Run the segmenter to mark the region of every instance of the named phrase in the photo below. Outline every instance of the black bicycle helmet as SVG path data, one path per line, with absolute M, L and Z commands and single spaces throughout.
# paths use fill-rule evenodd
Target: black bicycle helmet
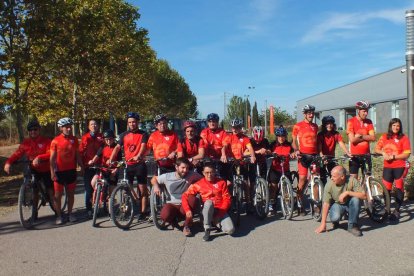
M 305 113 L 310 111 L 314 112 L 315 110 L 315 106 L 309 104 L 305 105 L 302 109 L 302 112 Z
M 137 120 L 140 120 L 140 115 L 138 113 L 134 112 L 129 112 L 126 114 L 126 118 L 128 118 L 126 119 L 133 118 Z
M 276 129 L 275 130 L 274 132 L 276 136 L 287 136 L 288 132 L 287 131 L 284 127 L 280 127 Z
M 207 115 L 207 121 L 216 121 L 218 122 L 219 121 L 219 117 L 218 114 L 214 113 L 211 113 Z
M 38 121 L 36 120 L 31 120 L 33 121 L 29 121 L 27 125 L 27 130 L 29 131 L 35 128 L 40 128 L 40 125 Z
M 167 120 L 167 117 L 163 114 L 159 114 L 155 116 L 154 119 L 154 124 L 158 124 L 159 122 L 163 120 Z
M 113 130 L 109 129 L 105 131 L 104 130 L 103 137 L 106 138 L 115 138 L 115 134 L 114 134 Z
M 236 118 L 231 121 L 231 126 L 234 127 L 241 127 L 243 124 L 243 120 L 238 118 Z
M 334 124 L 335 122 L 335 118 L 333 116 L 329 115 L 325 116 L 322 119 L 322 124 L 325 125 L 329 123 L 330 123 Z

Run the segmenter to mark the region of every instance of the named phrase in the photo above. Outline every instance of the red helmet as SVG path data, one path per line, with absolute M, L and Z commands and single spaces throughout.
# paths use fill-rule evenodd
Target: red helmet
M 189 127 L 197 128 L 196 127 L 196 126 L 195 122 L 191 121 L 184 121 L 183 126 L 183 130 L 184 130 Z
M 358 101 L 355 106 L 357 110 L 358 109 L 364 109 L 368 110 L 371 106 L 370 105 L 367 101 Z
M 260 126 L 255 126 L 252 131 L 252 135 L 254 139 L 254 140 L 259 142 L 263 140 L 264 136 L 264 129 Z

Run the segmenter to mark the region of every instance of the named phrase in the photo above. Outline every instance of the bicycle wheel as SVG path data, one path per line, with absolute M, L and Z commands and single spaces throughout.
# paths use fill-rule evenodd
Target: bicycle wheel
M 282 213 L 284 217 L 284 218 L 289 220 L 291 219 L 293 214 L 295 201 L 292 184 L 287 177 L 283 177 L 281 178 L 280 187 L 280 198 Z
M 240 226 L 240 222 L 241 204 L 242 206 L 241 197 L 242 197 L 241 192 L 241 187 L 242 183 L 240 179 L 236 177 L 233 178 L 232 197 L 232 206 L 231 210 L 232 210 L 233 221 L 234 221 L 236 226 Z
M 387 218 L 390 211 L 390 199 L 389 194 L 387 190 L 381 181 L 371 177 L 369 180 L 369 187 L 371 191 L 372 201 L 364 200 L 366 211 L 368 215 L 373 221 L 378 222 L 383 222 Z
M 30 229 L 33 225 L 33 220 L 34 222 L 33 216 L 36 211 L 37 207 L 38 206 L 34 206 L 33 197 L 34 193 L 32 183 L 28 182 L 22 185 L 19 192 L 18 200 L 19 214 L 20 222 L 23 227 L 27 229 Z
M 96 220 L 99 214 L 99 207 L 101 195 L 102 189 L 102 187 L 98 181 L 97 184 L 96 182 L 97 187 L 94 193 L 94 195 L 93 197 L 95 201 L 94 202 L 94 209 L 93 213 L 92 226 L 95 227 L 96 227 Z
M 323 201 L 322 200 L 323 196 L 324 188 L 322 181 L 318 178 L 314 178 L 314 180 L 313 191 L 310 191 L 310 198 L 311 198 L 310 202 L 311 214 L 314 220 L 318 222 L 322 221 L 321 220 L 322 205 Z
M 110 200 L 110 208 L 111 218 L 115 226 L 121 229 L 128 229 L 132 223 L 134 216 L 134 207 L 133 209 L 134 202 L 133 197 L 128 184 L 122 184 L 124 185 L 117 186 L 112 193 Z
M 267 215 L 269 210 L 269 189 L 268 184 L 264 178 L 258 177 L 257 176 L 255 188 L 254 203 L 257 216 L 259 219 L 263 219 L 268 216 Z
M 161 191 L 160 197 L 154 192 L 154 188 L 151 189 L 150 202 L 150 207 L 152 219 L 154 224 L 157 228 L 161 230 L 165 229 L 164 224 L 163 226 L 163 221 L 160 216 L 163 205 L 166 203 L 165 193 Z

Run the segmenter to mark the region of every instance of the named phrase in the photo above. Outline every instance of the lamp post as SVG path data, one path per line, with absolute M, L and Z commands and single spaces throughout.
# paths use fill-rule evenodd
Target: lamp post
M 414 113 L 414 75 L 413 77 L 414 72 L 412 69 L 414 65 L 414 10 L 407 10 L 406 13 L 406 62 L 407 84 L 407 96 L 408 118 L 408 130 L 407 132 L 410 139 L 411 147 L 412 149 L 414 146 L 414 123 L 413 119 Z
M 245 99 L 246 99 L 245 102 L 245 114 L 246 112 L 245 119 L 245 128 L 247 131 L 248 127 L 248 103 L 247 105 L 248 101 L 249 95 L 244 95 Z

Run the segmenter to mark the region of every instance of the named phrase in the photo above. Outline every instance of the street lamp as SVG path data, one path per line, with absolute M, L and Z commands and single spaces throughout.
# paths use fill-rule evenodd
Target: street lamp
M 248 128 L 248 103 L 247 105 L 249 95 L 244 95 L 245 99 L 246 99 L 245 102 L 245 127 L 246 131 Z
M 247 109 L 247 100 L 246 101 L 246 129 L 248 128 L 249 124 L 248 125 L 249 120 L 248 119 L 249 111 Z M 248 89 L 251 90 L 252 90 L 256 88 L 253 86 L 248 86 Z M 247 99 L 248 99 L 249 95 L 247 95 Z M 252 118 L 251 119 L 253 122 Z M 253 117 L 253 114 L 252 115 Z

